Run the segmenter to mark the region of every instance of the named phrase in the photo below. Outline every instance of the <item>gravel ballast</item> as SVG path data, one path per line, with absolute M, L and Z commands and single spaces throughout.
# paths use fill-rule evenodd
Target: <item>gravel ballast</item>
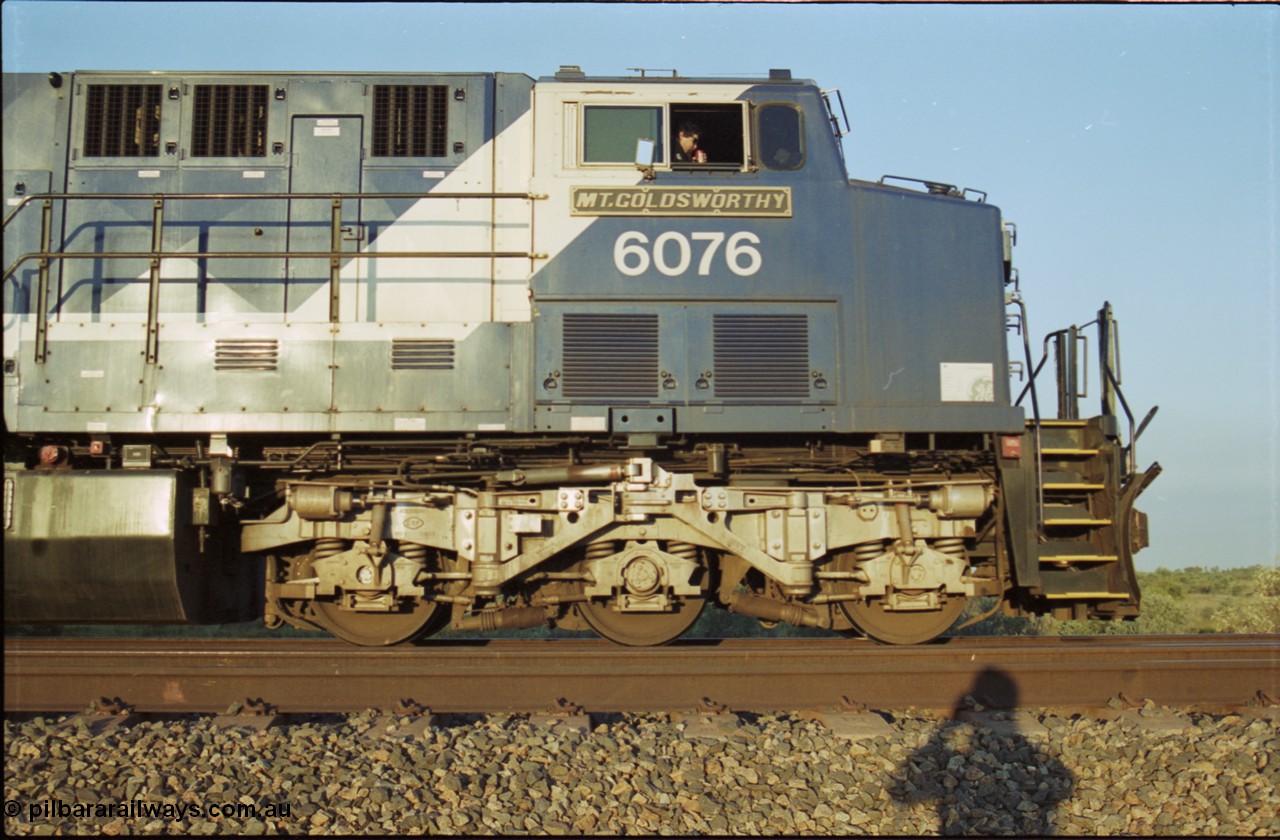
M 814 720 L 784 714 L 735 717 L 720 736 L 694 737 L 690 723 L 661 716 L 597 715 L 588 731 L 537 724 L 521 717 L 437 718 L 433 726 L 412 727 L 410 719 L 380 718 L 373 711 L 338 718 L 292 719 L 263 731 L 218 727 L 211 717 L 137 721 L 94 734 L 91 718 L 54 716 L 5 721 L 5 829 L 8 834 L 288 833 L 641 834 L 879 834 L 1280 835 L 1280 737 L 1274 722 L 1245 713 L 1235 715 L 1181 714 L 1184 728 L 1153 727 L 1137 716 L 1110 720 L 1038 713 L 1019 728 L 894 713 L 887 734 L 850 742 Z

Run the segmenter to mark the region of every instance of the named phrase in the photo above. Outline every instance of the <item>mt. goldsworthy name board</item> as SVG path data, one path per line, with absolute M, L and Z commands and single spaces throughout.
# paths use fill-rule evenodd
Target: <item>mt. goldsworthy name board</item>
M 572 187 L 572 214 L 582 216 L 711 216 L 734 217 L 792 217 L 791 188 L 737 187 L 658 187 L 636 186 L 610 187 L 580 187 Z

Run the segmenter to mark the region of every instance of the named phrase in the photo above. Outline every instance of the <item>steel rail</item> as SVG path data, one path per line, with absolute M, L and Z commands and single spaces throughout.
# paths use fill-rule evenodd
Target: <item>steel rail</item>
M 875 709 L 956 709 L 967 694 L 995 707 L 1100 707 L 1119 695 L 1174 706 L 1243 706 L 1259 693 L 1280 696 L 1280 639 L 1275 636 L 1200 636 L 1184 637 L 957 638 L 919 647 L 886 647 L 855 639 L 687 640 L 663 648 L 625 649 L 599 640 L 479 641 L 429 641 L 420 645 L 368 650 L 329 640 L 56 639 L 9 638 L 4 641 L 4 711 L 80 711 L 97 697 L 119 697 L 139 712 L 221 712 L 233 702 L 260 697 L 284 712 L 338 712 L 371 708 L 390 709 L 406 698 L 440 712 L 537 712 L 563 697 L 589 711 L 666 711 L 693 708 L 705 697 L 739 711 L 834 707 L 844 696 Z

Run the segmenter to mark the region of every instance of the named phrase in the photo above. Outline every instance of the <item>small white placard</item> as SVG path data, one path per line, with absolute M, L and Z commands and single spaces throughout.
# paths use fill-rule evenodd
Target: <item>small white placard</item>
M 317 125 L 313 130 L 314 136 L 340 136 L 341 130 L 339 126 L 327 126 Z
M 89 432 L 107 432 L 107 423 L 103 422 L 90 422 L 86 424 L 86 430 Z
M 940 363 L 941 400 L 945 402 L 994 402 L 994 369 L 992 363 Z
M 330 118 L 321 118 L 317 120 L 317 125 L 326 127 L 337 126 L 340 124 L 338 119 Z
M 412 432 L 426 430 L 426 418 L 412 418 L 396 417 L 394 423 L 394 431 Z
M 543 520 L 540 514 L 513 512 L 508 514 L 508 528 L 513 534 L 536 535 L 541 534 L 543 526 Z
M 9 198 L 6 202 L 8 206 L 16 206 L 22 203 L 22 198 Z
M 80 374 L 81 378 L 90 379 L 100 379 L 104 378 L 105 374 L 103 370 L 81 370 Z
M 161 174 L 159 170 L 139 170 L 137 174 L 139 178 L 159 178 Z
M 596 431 L 607 431 L 608 427 L 607 417 L 601 416 L 575 416 L 570 418 L 570 425 L 571 431 L 591 432 Z
M 506 431 L 508 426 L 504 423 L 482 423 L 478 425 L 478 431 Z
M 443 179 L 445 176 L 445 172 L 438 170 L 424 170 L 422 173 L 422 178 L 427 179 Z
M 244 179 L 265 179 L 265 171 L 259 170 L 248 170 L 241 172 Z

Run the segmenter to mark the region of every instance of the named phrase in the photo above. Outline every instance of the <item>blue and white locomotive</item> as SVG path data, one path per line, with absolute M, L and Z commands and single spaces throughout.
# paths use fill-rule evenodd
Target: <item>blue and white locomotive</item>
M 1007 613 L 1131 619 L 1140 606 L 1131 557 L 1146 544 L 1146 520 L 1133 503 L 1160 468 L 1136 469 L 1133 419 L 1120 393 L 1110 307 L 1098 313 L 1101 412 L 1078 417 L 1078 327 L 1057 332 L 1057 417 L 1042 418 L 1031 376 L 1029 413 L 1011 391 L 1006 333 L 1022 324 L 1010 256 L 1014 233 L 982 193 L 912 179 L 849 180 L 840 144 L 841 106 L 831 93 L 778 69 L 761 78 L 591 77 L 570 66 L 537 81 L 521 74 L 79 73 L 4 76 L 4 230 L 5 616 L 10 622 L 216 622 L 251 618 L 324 630 L 360 645 L 396 644 L 443 628 L 584 627 L 623 645 L 660 645 L 683 634 L 709 602 L 746 615 L 908 644 L 945 633 L 970 599 L 994 595 Z

